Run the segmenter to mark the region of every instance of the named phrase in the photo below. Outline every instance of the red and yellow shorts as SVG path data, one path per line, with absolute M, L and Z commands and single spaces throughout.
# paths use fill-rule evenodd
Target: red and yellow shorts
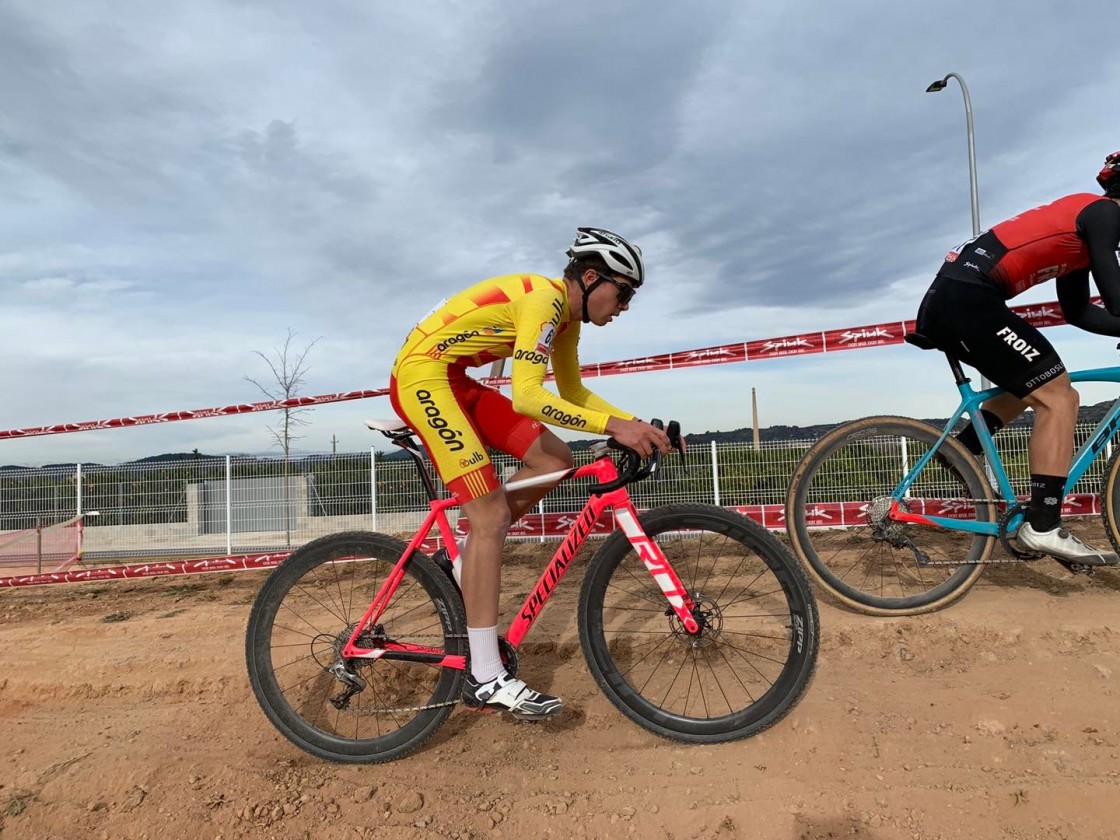
M 463 503 L 490 493 L 500 485 L 487 451 L 489 446 L 521 460 L 530 447 L 544 432 L 541 422 L 515 412 L 511 400 L 495 389 L 484 385 L 471 378 L 458 366 L 414 363 L 398 367 L 390 381 L 390 396 L 393 407 L 401 418 L 408 422 L 422 440 L 436 469 L 447 488 Z

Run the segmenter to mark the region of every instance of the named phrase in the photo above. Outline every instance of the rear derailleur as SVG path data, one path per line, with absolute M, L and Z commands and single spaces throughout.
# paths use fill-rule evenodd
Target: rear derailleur
M 910 550 L 918 566 L 930 565 L 929 555 L 916 546 L 909 536 L 905 523 L 892 521 L 888 516 L 895 500 L 891 497 L 878 497 L 870 503 L 867 510 L 867 516 L 872 528 L 871 536 L 874 541 L 889 543 L 893 548 Z M 898 507 L 904 512 L 909 512 L 905 500 L 901 500 Z

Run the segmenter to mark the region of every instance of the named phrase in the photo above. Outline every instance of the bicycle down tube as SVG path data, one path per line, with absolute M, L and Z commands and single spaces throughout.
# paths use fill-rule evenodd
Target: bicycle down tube
M 636 511 L 625 487 L 592 494 L 511 623 L 505 638 L 515 648 L 523 640 L 599 518 L 607 510 L 613 508 L 618 523 L 687 632 L 696 634 L 701 628 L 692 613 L 691 599 L 675 571 L 655 541 L 649 539 L 642 529 Z M 430 501 L 430 511 L 362 618 L 355 627 L 341 653 L 342 657 L 364 659 L 390 659 L 429 663 L 461 670 L 467 666 L 463 655 L 448 655 L 434 648 L 394 643 L 379 648 L 363 648 L 355 642 L 366 628 L 376 624 L 404 575 L 405 564 L 422 543 L 433 526 L 438 527 L 446 544 L 454 545 L 453 533 L 446 517 L 446 510 L 459 504 L 455 498 Z M 593 477 L 601 484 L 608 484 L 618 478 L 616 467 L 609 457 L 604 456 L 582 467 L 539 476 L 506 485 L 509 490 L 574 478 Z
M 945 427 L 935 446 L 925 453 L 907 473 L 892 495 L 894 500 L 889 516 L 891 520 L 940 527 L 953 530 L 998 536 L 1000 527 L 999 522 L 981 522 L 907 512 L 900 509 L 900 503 L 906 496 L 908 489 L 935 454 L 937 450 L 963 415 L 969 414 L 1004 502 L 1013 506 L 1018 500 L 996 450 L 993 438 L 979 411 L 980 405 L 988 399 L 1004 392 L 1000 387 L 974 392 L 967 379 L 957 384 L 962 400 Z M 1120 399 L 1117 399 L 1073 457 L 1064 492 L 1068 494 L 1087 471 L 1120 426 Z M 1120 366 L 1070 372 L 1071 382 L 1108 382 L 1120 384 Z

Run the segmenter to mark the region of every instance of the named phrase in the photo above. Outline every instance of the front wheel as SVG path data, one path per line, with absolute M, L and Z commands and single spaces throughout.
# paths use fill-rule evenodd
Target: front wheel
M 876 615 L 908 615 L 928 612 L 943 607 L 963 595 L 978 578 L 995 545 L 995 536 L 892 521 L 887 516 L 896 488 L 915 463 L 938 442 L 941 430 L 919 421 L 901 417 L 870 417 L 841 425 L 817 442 L 806 454 L 791 476 L 786 505 L 787 530 L 794 550 L 822 586 L 840 602 L 861 612 Z M 938 452 L 952 469 L 935 459 L 929 462 L 907 491 L 900 506 L 909 512 L 992 523 L 997 515 L 994 503 L 979 501 L 993 495 L 987 479 L 965 448 L 951 437 L 942 442 Z
M 692 611 L 703 627 L 698 635 L 687 634 L 649 570 L 624 533 L 613 533 L 591 560 L 581 590 L 579 617 L 581 644 L 592 675 L 612 703 L 628 718 L 660 736 L 687 742 L 711 744 L 755 735 L 781 719 L 799 699 L 811 679 L 820 639 L 816 604 L 804 574 L 780 542 L 755 523 L 738 514 L 713 506 L 680 504 L 653 509 L 639 519 L 646 536 L 657 543 L 696 605 Z
M 306 752 L 329 760 L 348 763 L 375 763 L 401 757 L 427 740 L 447 717 L 460 694 L 462 671 L 425 663 L 383 659 L 345 659 L 339 654 L 388 576 L 407 549 L 406 543 L 378 533 L 352 532 L 323 537 L 300 548 L 275 569 L 258 594 L 251 613 L 246 636 L 247 665 L 252 688 L 264 712 L 281 733 Z M 395 641 L 448 654 L 465 655 L 466 635 L 462 604 L 450 578 L 421 553 L 415 553 L 405 565 L 405 573 L 382 615 L 358 637 L 361 646 L 373 648 Z

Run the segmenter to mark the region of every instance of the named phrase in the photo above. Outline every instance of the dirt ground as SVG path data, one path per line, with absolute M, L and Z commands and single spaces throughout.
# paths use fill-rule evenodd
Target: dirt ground
M 966 599 L 934 615 L 882 620 L 853 614 L 821 601 L 822 642 L 817 676 L 799 706 L 773 729 L 753 739 L 720 746 L 689 747 L 660 739 L 629 722 L 601 695 L 584 665 L 574 622 L 578 580 L 566 580 L 522 649 L 522 673 L 533 685 L 559 693 L 568 705 L 559 721 L 533 725 L 458 710 L 423 749 L 395 763 L 365 767 L 331 765 L 301 753 L 271 728 L 252 696 L 244 670 L 243 631 L 261 572 L 1 591 L 0 599 L 0 838 L 396 838 L 571 837 L 708 838 L 1115 838 L 1120 820 L 1120 617 L 1120 572 L 1073 578 L 1049 559 L 1030 564 L 989 569 Z M 522 561 L 507 567 L 507 615 L 537 572 Z M 1078 528 L 1087 537 L 1102 537 L 1096 526 Z

